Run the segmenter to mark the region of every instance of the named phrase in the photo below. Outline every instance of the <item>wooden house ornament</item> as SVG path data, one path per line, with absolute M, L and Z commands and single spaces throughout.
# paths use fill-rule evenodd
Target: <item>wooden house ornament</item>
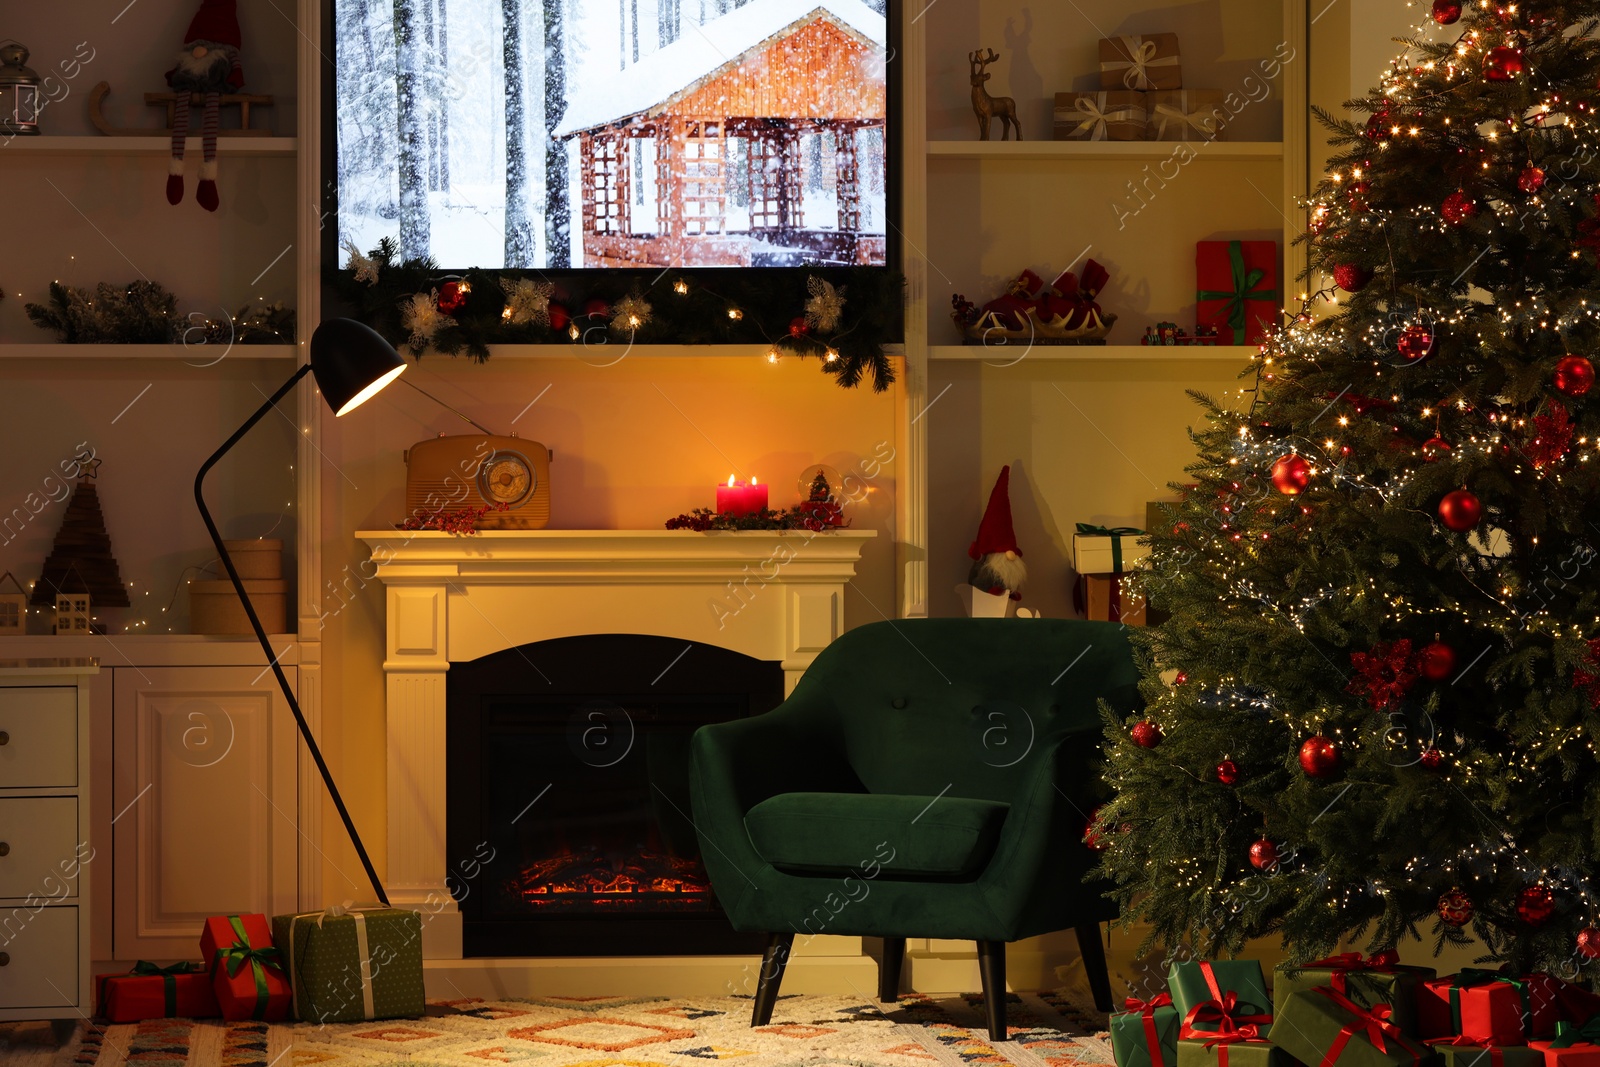
M 7 571 L 0 578 L 0 636 L 20 636 L 26 633 L 27 593 L 11 572 Z M 6 591 L 6 583 L 10 583 L 11 591 Z
M 67 635 L 86 636 L 91 633 L 90 595 L 86 593 L 58 593 L 56 597 L 55 635 Z

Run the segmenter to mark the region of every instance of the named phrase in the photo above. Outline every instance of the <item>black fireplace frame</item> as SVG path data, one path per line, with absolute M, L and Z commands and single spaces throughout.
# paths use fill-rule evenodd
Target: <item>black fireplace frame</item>
M 740 718 L 769 711 L 783 700 L 784 674 L 779 662 L 758 660 L 712 645 L 651 635 L 611 634 L 565 637 L 512 648 L 470 662 L 452 663 L 447 675 L 446 846 L 451 876 L 448 882 L 462 912 L 464 957 L 580 957 L 750 954 L 762 951 L 765 935 L 735 932 L 723 914 L 644 915 L 626 914 L 508 918 L 488 914 L 488 880 L 506 875 L 486 812 L 490 784 L 482 773 L 486 717 L 511 714 L 503 707 L 509 699 L 531 708 L 562 707 L 589 700 L 623 708 L 635 724 L 674 717 L 696 702 L 714 698 L 724 718 Z M 486 841 L 495 858 L 484 861 Z

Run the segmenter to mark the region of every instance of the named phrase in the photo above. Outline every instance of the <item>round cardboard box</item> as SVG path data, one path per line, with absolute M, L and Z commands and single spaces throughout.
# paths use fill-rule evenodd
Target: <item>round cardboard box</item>
M 282 557 L 283 541 L 278 539 L 254 539 L 250 540 L 223 541 L 241 579 L 277 580 L 282 578 Z
M 190 630 L 196 634 L 223 635 L 245 635 L 254 633 L 244 608 L 231 581 L 193 581 L 189 586 L 191 607 Z M 286 633 L 286 609 L 288 584 L 286 580 L 247 579 L 242 581 L 262 624 L 269 634 Z

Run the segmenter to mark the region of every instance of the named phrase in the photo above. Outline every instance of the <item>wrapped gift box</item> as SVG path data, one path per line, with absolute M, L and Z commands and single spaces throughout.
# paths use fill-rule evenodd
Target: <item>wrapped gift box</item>
M 1551 1040 L 1538 1040 L 1530 1043 L 1530 1049 L 1539 1053 L 1544 1057 L 1544 1067 L 1600 1067 L 1600 1017 L 1592 1017 L 1582 1025 L 1564 1020 L 1558 1022 L 1556 1036 Z
M 1146 1003 L 1130 998 L 1127 1002 L 1128 1011 L 1111 1015 L 1109 1025 L 1113 1054 L 1117 1067 L 1176 1067 L 1179 1028 L 1181 1020 L 1169 994 L 1162 993 Z
M 1254 960 L 1219 960 L 1215 961 L 1190 961 L 1174 963 L 1169 971 L 1168 984 L 1175 1005 L 1181 1018 L 1187 1018 L 1195 1008 L 1205 1003 L 1220 1000 L 1225 992 L 1233 992 L 1236 998 L 1235 1022 L 1242 1024 L 1271 1024 L 1271 1002 L 1259 962 Z M 1195 1029 L 1209 1032 L 1218 1029 L 1215 1022 L 1201 1019 L 1196 1022 Z
M 278 949 L 274 946 L 266 917 L 260 914 L 209 917 L 206 921 L 201 938 L 201 952 L 222 1017 L 230 1021 L 279 1021 L 287 1018 L 292 997 L 290 982 Z
M 1561 1016 L 1561 984 L 1549 975 L 1535 974 L 1520 978 L 1488 971 L 1468 969 L 1459 974 L 1423 981 L 1416 991 L 1416 1031 L 1425 1038 L 1461 1036 L 1495 1045 L 1519 1045 L 1533 1038 L 1551 1037 Z
M 1194 1039 L 1178 1041 L 1177 1067 L 1296 1067 L 1294 1060 L 1279 1047 L 1264 1038 L 1245 1041 L 1216 1042 Z
M 1127 572 L 1150 554 L 1149 546 L 1138 543 L 1144 531 L 1128 527 L 1110 528 L 1079 524 L 1079 531 L 1073 535 L 1074 569 L 1080 574 L 1113 574 Z
M 1100 65 L 1100 84 L 1103 89 L 1112 90 L 1122 89 L 1141 91 L 1182 89 L 1182 79 L 1179 41 L 1176 34 L 1165 33 L 1150 35 L 1125 35 L 1101 39 L 1098 46 Z
M 1419 1037 L 1416 1015 L 1417 992 L 1423 982 L 1437 976 L 1433 968 L 1404 966 L 1380 967 L 1363 960 L 1358 952 L 1341 956 L 1317 961 L 1297 969 L 1281 966 L 1275 970 L 1272 991 L 1275 1015 L 1280 1013 L 1290 994 L 1326 985 L 1343 994 L 1361 1007 L 1370 1010 L 1382 1003 L 1392 1007 L 1392 1020 L 1406 1036 Z
M 320 1023 L 343 1023 L 380 1019 L 421 1017 L 425 1006 L 422 959 L 420 912 L 389 908 L 355 909 L 334 908 L 327 911 L 275 916 L 272 921 L 274 939 L 281 947 L 294 984 L 294 1012 L 297 1019 Z
M 1148 620 L 1148 602 L 1141 588 L 1138 575 L 1125 575 L 1118 577 L 1107 575 L 1081 575 L 1083 608 L 1086 618 L 1098 621 L 1119 622 L 1132 626 L 1145 626 Z
M 1497 1046 L 1473 1042 L 1469 1039 L 1458 1038 L 1454 1044 L 1442 1039 L 1436 1039 L 1439 1043 L 1429 1042 L 1440 1056 L 1441 1067 L 1544 1067 L 1545 1059 L 1542 1051 L 1524 1046 Z
M 1291 994 L 1273 1023 L 1272 1038 L 1287 1054 L 1302 1062 L 1323 1067 L 1415 1067 L 1434 1058 L 1430 1047 L 1400 1034 L 1399 1028 L 1388 1022 L 1381 1013 L 1370 1013 L 1326 986 Z M 1382 1045 L 1373 1041 L 1376 1034 Z
M 1260 343 L 1279 322 L 1280 296 L 1278 289 L 1278 245 L 1272 241 L 1202 241 L 1197 243 L 1197 324 L 1217 327 L 1221 344 L 1242 345 Z
M 210 975 L 198 964 L 187 962 L 164 967 L 140 960 L 130 973 L 97 976 L 98 1004 L 97 1016 L 115 1023 L 127 1023 L 160 1018 L 212 1018 L 221 1015 Z
M 1225 132 L 1229 116 L 1224 104 L 1225 94 L 1220 90 L 1192 89 L 1147 92 L 1145 101 L 1147 114 L 1146 139 L 1154 141 L 1225 141 Z
M 1063 92 L 1056 95 L 1054 114 L 1054 136 L 1056 140 L 1118 141 L 1140 141 L 1145 139 L 1147 117 L 1145 94 L 1127 89 L 1096 92 Z

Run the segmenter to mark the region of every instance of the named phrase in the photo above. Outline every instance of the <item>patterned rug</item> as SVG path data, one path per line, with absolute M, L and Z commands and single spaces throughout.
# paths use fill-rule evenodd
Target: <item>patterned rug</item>
M 706 1061 L 735 1061 L 733 1067 L 1108 1067 L 1113 1061 L 1102 1031 L 1104 1017 L 1080 1010 L 1059 993 L 1008 995 L 1009 1042 L 994 1045 L 987 1038 L 980 995 L 931 997 L 909 993 L 896 1005 L 882 1005 L 853 996 L 788 996 L 780 998 L 770 1026 L 749 1028 L 750 998 L 538 998 L 523 1000 L 459 1000 L 430 1003 L 425 1018 L 345 1025 L 274 1025 L 156 1020 L 138 1024 L 83 1027 L 64 1047 L 35 1046 L 26 1061 L 44 1067 L 491 1067 L 710 1067 Z M 14 1032 L 8 1045 L 0 1031 L 0 1058 L 9 1067 L 28 1044 Z

